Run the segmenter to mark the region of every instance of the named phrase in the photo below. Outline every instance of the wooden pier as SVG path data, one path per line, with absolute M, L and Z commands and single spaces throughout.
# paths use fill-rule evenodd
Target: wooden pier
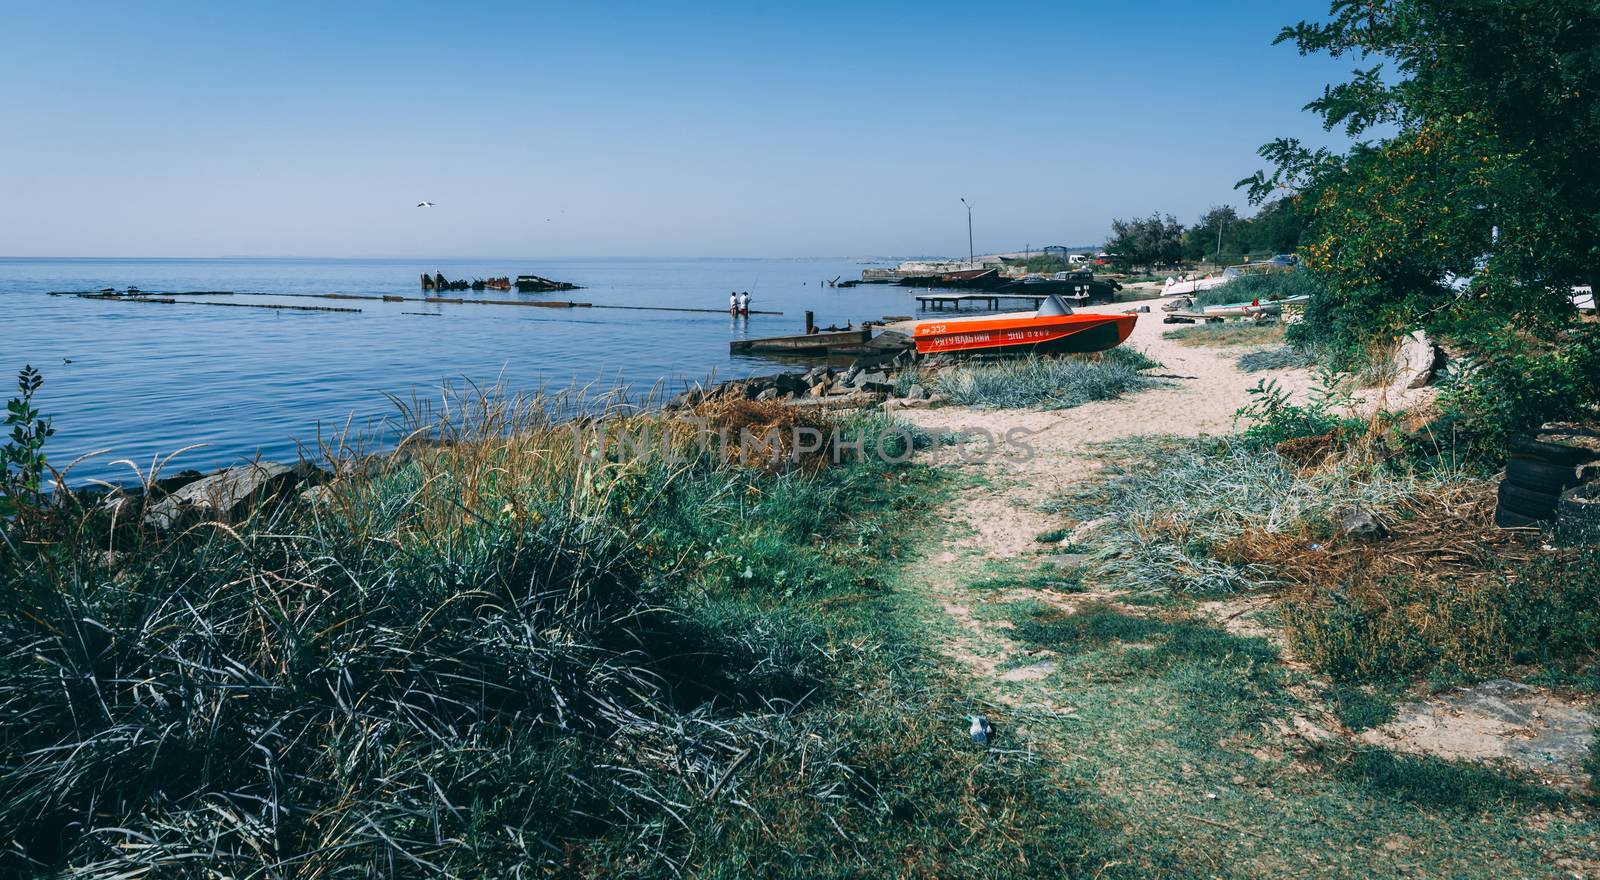
M 871 337 L 871 327 L 839 331 L 826 331 L 792 336 L 737 340 L 730 341 L 730 354 L 751 354 L 756 353 L 825 356 L 830 350 L 865 345 Z
M 948 307 L 959 310 L 966 303 L 973 302 L 985 304 L 991 310 L 999 311 L 1001 300 L 1030 301 L 1035 309 L 1051 294 L 1031 294 L 984 292 L 977 293 L 942 293 L 916 295 L 919 308 L 926 310 L 942 310 Z M 1075 301 L 1074 297 L 1062 296 L 1064 300 Z

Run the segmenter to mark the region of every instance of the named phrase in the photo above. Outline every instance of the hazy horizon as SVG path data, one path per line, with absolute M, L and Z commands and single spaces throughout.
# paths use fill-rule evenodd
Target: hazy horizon
M 1262 165 L 1254 149 L 1279 135 L 1336 144 L 1301 106 L 1353 66 L 1270 45 L 1282 25 L 1326 13 L 1325 2 L 1133 5 L 1012 3 L 975 13 L 950 4 L 893 5 L 866 10 L 839 3 L 775 10 L 704 4 L 688 10 L 614 4 L 582 7 L 474 2 L 439 8 L 419 3 L 218 7 L 184 2 L 153 9 L 105 3 L 8 11 L 12 51 L 0 59 L 0 98 L 27 127 L 0 144 L 0 249 L 15 258 L 469 258 L 521 253 L 546 258 L 798 258 L 966 255 L 966 197 L 978 253 L 1104 241 L 1111 218 L 1169 212 L 1190 223 L 1214 203 L 1247 207 L 1232 184 Z

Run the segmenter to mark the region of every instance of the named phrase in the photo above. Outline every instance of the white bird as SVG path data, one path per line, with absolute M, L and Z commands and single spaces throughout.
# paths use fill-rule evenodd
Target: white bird
M 987 745 L 992 729 L 991 725 L 985 717 L 980 715 L 970 715 L 971 723 L 969 731 L 972 741 L 980 745 Z
M 418 203 L 416 207 L 421 208 L 431 208 L 435 204 L 429 201 L 424 201 Z

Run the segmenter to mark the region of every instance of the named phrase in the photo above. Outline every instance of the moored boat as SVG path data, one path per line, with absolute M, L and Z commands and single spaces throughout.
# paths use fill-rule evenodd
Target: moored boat
M 917 322 L 911 336 L 919 354 L 959 352 L 1003 353 L 1053 352 L 1084 353 L 1109 350 L 1125 341 L 1131 333 L 1137 320 L 1137 314 L 1097 314 L 1075 313 L 1057 296 L 1052 295 L 1036 312 L 1013 313 L 962 319 Z

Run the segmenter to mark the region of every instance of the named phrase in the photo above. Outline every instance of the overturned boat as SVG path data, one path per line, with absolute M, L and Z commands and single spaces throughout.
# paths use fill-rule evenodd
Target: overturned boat
M 1059 296 L 1050 295 L 1036 312 L 1013 313 L 969 318 L 917 322 L 911 337 L 920 355 L 956 352 L 989 353 L 1088 353 L 1108 350 L 1124 342 L 1132 332 L 1137 319 L 1137 314 L 1099 314 L 1075 313 Z

